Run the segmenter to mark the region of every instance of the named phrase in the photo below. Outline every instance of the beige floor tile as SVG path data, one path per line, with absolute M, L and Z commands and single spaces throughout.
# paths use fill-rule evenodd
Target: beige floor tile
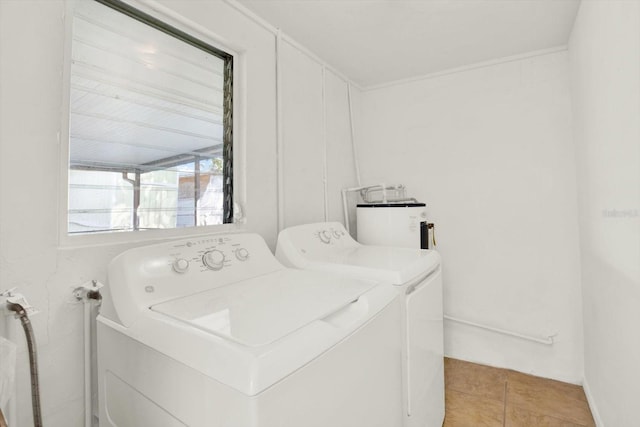
M 528 384 L 531 388 L 542 388 L 546 390 L 553 390 L 577 400 L 588 401 L 582 387 L 577 385 L 571 384 L 549 379 L 542 378 L 514 371 L 509 370 L 507 374 L 508 381 L 512 381 L 516 380 L 520 382 Z
M 481 397 L 503 401 L 505 397 L 505 385 L 507 378 L 507 371 L 505 370 L 463 361 L 455 359 L 445 358 L 445 388 Z
M 507 390 L 507 408 L 514 406 L 539 414 L 554 417 L 580 425 L 593 426 L 593 418 L 581 388 L 577 386 L 531 376 L 514 372 L 509 372 Z
M 485 398 L 456 391 L 449 388 L 446 392 L 446 415 L 443 427 L 503 427 L 504 406 L 502 402 L 492 399 Z
M 575 423 L 546 415 L 535 413 L 512 405 L 507 407 L 505 417 L 505 427 L 584 427 L 584 425 Z

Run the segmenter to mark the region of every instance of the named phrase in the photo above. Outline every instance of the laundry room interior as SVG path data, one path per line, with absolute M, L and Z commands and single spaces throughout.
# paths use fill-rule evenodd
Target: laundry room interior
M 383 212 L 357 204 L 415 206 L 427 213 L 410 225 L 418 239 L 413 252 L 438 264 L 440 344 L 437 372 L 467 363 L 489 377 L 519 375 L 553 380 L 549 394 L 540 398 L 498 379 L 500 397 L 495 400 L 485 386 L 445 372 L 438 396 L 445 400 L 446 383 L 462 382 L 459 390 L 446 390 L 444 426 L 640 426 L 640 333 L 640 0 L 0 0 L 0 409 L 8 427 L 35 426 L 30 354 L 15 304 L 21 300 L 32 326 L 37 352 L 41 424 L 47 427 L 114 426 L 303 427 L 321 425 L 296 412 L 345 413 L 332 427 L 434 427 L 443 421 L 415 422 L 407 414 L 407 385 L 414 370 L 401 337 L 411 319 L 428 313 L 408 309 L 409 293 L 398 297 L 387 287 L 367 285 L 388 276 L 350 277 L 344 269 L 322 270 L 311 258 L 317 254 L 342 264 L 322 248 L 344 245 L 342 255 L 369 243 L 357 232 L 360 213 Z M 166 313 L 176 332 L 186 328 L 187 304 L 169 306 L 163 277 L 192 277 L 193 297 L 217 280 L 237 281 L 291 274 L 303 264 L 309 272 L 309 294 L 274 280 L 274 292 L 241 290 L 259 316 L 277 316 L 273 328 L 225 330 L 211 317 L 195 333 L 200 340 L 211 324 L 224 354 L 151 326 Z M 213 379 L 206 392 L 228 385 L 233 390 L 225 414 L 180 415 L 209 404 L 197 390 L 176 404 L 159 402 L 174 390 L 141 400 L 133 416 L 126 400 L 181 378 L 177 369 L 164 379 L 160 361 L 185 359 L 190 370 L 205 365 L 210 352 L 221 365 L 200 370 Z M 133 344 L 116 335 L 128 329 L 140 348 L 122 372 L 150 376 L 109 404 L 126 408 L 105 420 L 106 374 L 119 370 Z M 589 416 L 574 418 L 571 411 L 544 412 L 543 403 L 575 392 Z M 322 293 L 310 278 L 326 274 L 346 281 L 344 288 Z M 213 64 L 220 82 L 201 90 L 197 86 L 210 70 L 200 64 Z M 217 145 L 153 146 L 166 141 L 215 140 Z M 466 404 L 496 411 L 465 418 L 464 409 Z M 333 369 L 345 388 L 339 393 L 324 370 Z M 278 300 L 286 291 L 291 304 L 308 304 L 290 312 Z M 203 106 L 208 93 L 217 93 L 219 106 Z M 397 337 L 382 322 L 396 315 Z M 386 304 L 379 317 L 357 317 Z M 334 402 L 353 398 L 353 412 Z M 100 181 L 88 177 L 97 171 L 114 177 Z M 388 372 L 375 364 L 394 358 Z M 342 311 L 338 296 L 352 305 L 349 312 Z M 181 66 L 198 68 L 202 74 L 181 72 Z M 376 344 L 375 335 L 389 338 L 389 345 Z M 303 399 L 314 390 L 317 407 Z M 287 398 L 300 406 L 288 415 Z M 102 306 L 88 300 L 101 291 Z M 156 175 L 145 183 L 143 170 Z M 384 257 L 365 261 L 385 265 Z M 119 372 L 114 378 L 133 384 Z M 411 405 L 420 418 L 420 402 Z M 89 104 L 102 96 L 105 104 Z

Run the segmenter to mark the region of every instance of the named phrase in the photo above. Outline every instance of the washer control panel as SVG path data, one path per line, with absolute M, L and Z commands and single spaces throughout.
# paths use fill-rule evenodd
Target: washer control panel
M 221 270 L 224 266 L 225 256 L 223 252 L 217 249 L 213 249 L 215 250 L 210 250 L 205 252 L 202 257 L 202 262 L 204 266 L 211 270 Z
M 169 254 L 173 259 L 171 263 L 172 270 L 176 273 L 183 274 L 193 268 L 200 272 L 211 271 L 218 271 L 235 264 L 243 263 L 249 260 L 251 256 L 248 248 L 240 241 L 236 241 L 228 236 L 223 237 L 189 240 L 180 242 L 174 245 L 175 250 Z
M 124 325 L 138 312 L 148 309 L 151 305 L 176 298 L 231 284 L 279 270 L 284 267 L 275 258 L 262 237 L 253 233 L 230 233 L 194 237 L 131 249 L 122 253 L 112 261 L 109 267 L 109 287 L 116 310 Z
M 177 258 L 177 259 L 173 261 L 172 266 L 173 270 L 178 273 L 185 273 L 188 269 L 190 265 L 189 261 L 183 258 Z
M 241 248 L 243 247 L 236 249 L 234 252 L 237 259 L 242 262 L 248 260 L 249 258 L 249 251 L 245 248 Z
M 314 234 L 319 241 L 324 244 L 330 244 L 337 241 L 342 238 L 347 234 L 345 230 L 341 227 L 333 226 L 330 224 L 326 224 L 326 228 L 321 228 L 317 230 Z

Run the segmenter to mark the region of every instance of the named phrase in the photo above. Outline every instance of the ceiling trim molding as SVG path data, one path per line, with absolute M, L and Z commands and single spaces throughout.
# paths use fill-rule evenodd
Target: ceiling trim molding
M 378 90 L 400 85 L 409 84 L 415 82 L 439 77 L 468 71 L 492 66 L 500 64 L 518 61 L 539 56 L 552 54 L 568 50 L 568 46 L 565 44 L 558 46 L 524 53 L 500 58 L 476 63 L 418 76 L 396 80 L 384 83 L 362 87 L 361 90 L 364 92 Z
M 252 11 L 245 6 L 240 3 L 236 0 L 223 0 L 223 2 L 227 4 L 259 25 L 265 29 L 269 31 L 275 35 L 279 32 L 278 28 L 274 26 Z
M 274 26 L 246 7 L 236 0 L 222 0 L 227 4 L 259 25 L 270 32 L 277 38 L 280 32 L 282 40 L 286 42 L 319 64 L 326 70 L 331 72 L 351 86 L 362 91 L 363 87 L 328 63 L 323 59 L 313 52 L 280 29 Z
M 310 58 L 315 61 L 325 69 L 331 72 L 344 81 L 353 87 L 359 90 L 363 90 L 362 86 L 355 82 L 350 78 L 329 64 L 317 55 L 288 35 L 283 31 L 282 34 L 282 39 L 296 49 Z

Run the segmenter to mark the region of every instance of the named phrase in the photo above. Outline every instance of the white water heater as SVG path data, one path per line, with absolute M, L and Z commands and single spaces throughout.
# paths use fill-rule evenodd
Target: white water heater
M 357 239 L 360 243 L 368 245 L 390 246 L 428 249 L 428 228 L 426 207 L 425 203 L 411 202 L 413 203 L 395 202 L 393 203 L 366 203 L 357 205 Z

